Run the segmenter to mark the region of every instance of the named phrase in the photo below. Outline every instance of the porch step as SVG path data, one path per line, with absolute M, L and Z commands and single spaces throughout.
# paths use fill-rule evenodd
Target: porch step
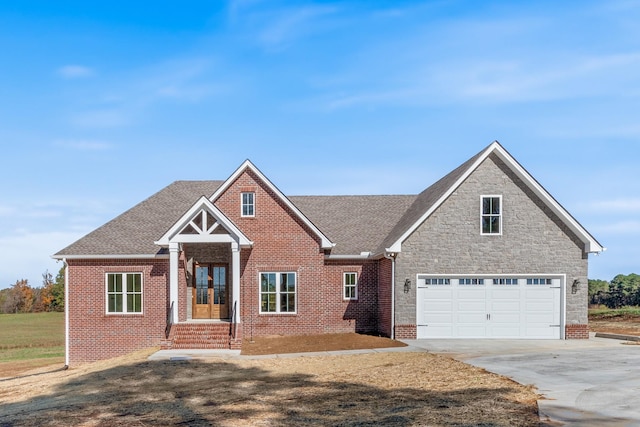
M 162 349 L 230 349 L 232 340 L 229 334 L 230 327 L 230 323 L 222 322 L 219 323 L 181 323 L 173 325 L 170 334 L 169 339 L 162 343 Z

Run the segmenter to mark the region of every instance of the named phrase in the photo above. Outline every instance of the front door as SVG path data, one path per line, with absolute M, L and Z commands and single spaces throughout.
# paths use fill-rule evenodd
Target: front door
M 193 319 L 228 319 L 228 291 L 227 266 L 223 264 L 196 264 L 195 269 L 193 291 Z

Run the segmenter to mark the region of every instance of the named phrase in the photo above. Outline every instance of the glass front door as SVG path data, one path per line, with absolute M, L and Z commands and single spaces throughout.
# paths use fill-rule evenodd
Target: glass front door
M 196 264 L 195 269 L 193 289 L 193 319 L 228 319 L 228 289 L 227 266 L 223 264 Z

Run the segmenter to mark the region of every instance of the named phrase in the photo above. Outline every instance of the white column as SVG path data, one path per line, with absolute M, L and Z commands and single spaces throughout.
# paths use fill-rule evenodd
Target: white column
M 171 314 L 172 318 L 172 323 L 178 323 L 178 311 L 179 267 L 179 243 L 171 242 L 169 245 L 170 262 L 169 275 L 169 299 L 170 307 L 173 303 L 173 310 Z
M 63 260 L 65 278 L 64 279 L 64 291 L 65 295 L 64 299 L 65 307 L 64 305 L 65 317 L 65 366 L 69 367 L 70 363 L 70 346 L 69 348 L 70 341 L 69 332 L 70 334 L 69 319 L 69 308 L 70 304 L 69 299 L 70 290 L 69 275 L 69 266 L 65 257 Z
M 235 320 L 237 324 L 241 323 L 240 314 L 240 250 L 239 246 L 237 242 L 231 242 L 232 256 L 232 285 L 233 305 L 236 309 Z

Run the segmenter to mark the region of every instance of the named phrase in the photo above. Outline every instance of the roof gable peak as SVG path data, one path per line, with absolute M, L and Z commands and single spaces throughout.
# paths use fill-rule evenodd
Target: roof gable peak
M 413 214 L 412 221 L 406 226 L 400 236 L 390 241 L 390 245 L 384 248 L 384 252 L 391 253 L 401 252 L 402 243 L 470 176 L 491 154 L 497 155 L 531 190 L 535 194 L 575 233 L 584 244 L 584 250 L 588 253 L 598 253 L 605 250 L 589 232 L 563 207 L 535 179 L 498 141 L 494 140 L 491 144 L 450 173 L 421 193 L 412 207 L 415 211 L 406 213 Z
M 336 245 L 302 213 L 267 177 L 247 158 L 231 175 L 228 179 L 223 182 L 209 199 L 210 203 L 214 203 L 245 171 L 249 170 L 273 192 L 294 214 L 300 218 L 305 225 L 309 227 L 316 236 L 320 239 L 322 249 L 332 249 Z

